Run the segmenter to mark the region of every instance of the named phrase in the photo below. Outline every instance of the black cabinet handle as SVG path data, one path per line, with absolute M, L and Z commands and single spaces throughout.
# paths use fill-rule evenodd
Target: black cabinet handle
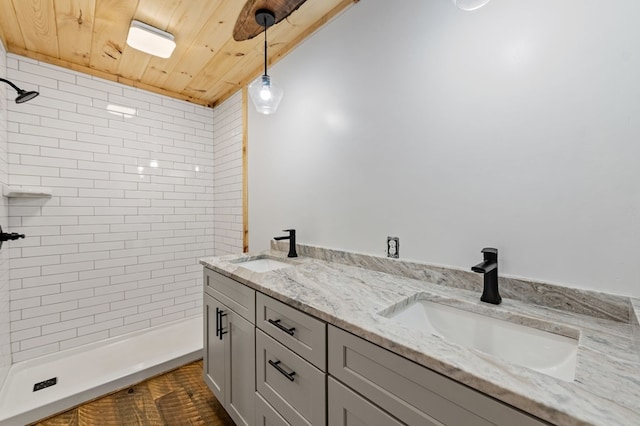
M 271 365 L 278 371 L 282 374 L 289 380 L 292 382 L 294 381 L 294 377 L 293 376 L 297 373 L 293 372 L 287 372 L 281 367 L 280 366 L 281 361 L 276 361 L 268 360 L 269 364 Z
M 220 341 L 221 340 L 223 339 L 223 335 L 228 333 L 228 331 L 223 331 L 222 320 L 223 317 L 228 315 L 225 312 L 217 307 L 216 308 L 216 336 L 219 336 Z
M 220 328 L 219 323 L 219 309 L 220 308 L 216 307 L 216 337 L 220 336 L 219 335 Z
M 289 328 L 287 328 L 280 324 L 281 319 L 276 320 L 268 319 L 268 322 L 288 334 L 292 336 L 294 335 L 295 327 Z

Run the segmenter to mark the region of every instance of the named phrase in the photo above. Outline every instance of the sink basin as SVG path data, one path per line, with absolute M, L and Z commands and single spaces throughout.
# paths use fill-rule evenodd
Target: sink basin
M 400 309 L 385 316 L 413 328 L 439 336 L 448 341 L 489 354 L 504 360 L 569 382 L 574 380 L 578 342 L 578 339 L 556 334 L 448 306 L 425 299 L 417 299 Z
M 293 266 L 290 264 L 286 263 L 276 260 L 269 258 L 256 258 L 258 259 L 242 260 L 238 260 L 238 266 L 256 272 L 262 273 L 284 268 Z

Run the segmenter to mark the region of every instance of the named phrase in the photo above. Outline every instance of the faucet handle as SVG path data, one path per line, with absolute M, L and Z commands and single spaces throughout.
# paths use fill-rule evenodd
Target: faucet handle
M 496 248 L 486 247 L 481 250 L 481 253 L 485 254 L 484 255 L 484 259 L 486 260 L 497 261 L 498 255 L 498 249 Z

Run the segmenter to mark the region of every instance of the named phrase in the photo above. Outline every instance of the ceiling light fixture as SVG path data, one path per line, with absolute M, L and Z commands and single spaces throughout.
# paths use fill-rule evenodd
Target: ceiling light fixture
M 14 84 L 10 81 L 0 77 L 0 81 L 4 82 L 11 86 L 18 94 L 15 100 L 16 103 L 20 104 L 28 101 L 34 98 L 40 94 L 36 91 L 26 91 L 21 89 Z
M 267 28 L 271 26 L 275 23 L 275 15 L 271 10 L 265 9 L 258 9 L 255 14 L 256 22 L 264 28 L 264 75 L 260 76 L 250 84 L 248 90 L 254 104 L 258 112 L 267 115 L 275 112 L 283 96 L 283 90 L 267 73 Z
M 455 5 L 460 9 L 464 11 L 472 11 L 478 9 L 487 4 L 491 0 L 452 0 Z
M 134 19 L 131 23 L 127 39 L 127 45 L 142 52 L 163 58 L 169 58 L 176 46 L 173 35 L 169 33 Z

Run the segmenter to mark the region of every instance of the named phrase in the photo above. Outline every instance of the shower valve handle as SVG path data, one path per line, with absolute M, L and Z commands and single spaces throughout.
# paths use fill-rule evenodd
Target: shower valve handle
M 11 233 L 6 233 L 2 231 L 2 227 L 0 225 L 0 247 L 1 249 L 3 241 L 16 240 L 21 238 L 25 238 L 25 234 Z

